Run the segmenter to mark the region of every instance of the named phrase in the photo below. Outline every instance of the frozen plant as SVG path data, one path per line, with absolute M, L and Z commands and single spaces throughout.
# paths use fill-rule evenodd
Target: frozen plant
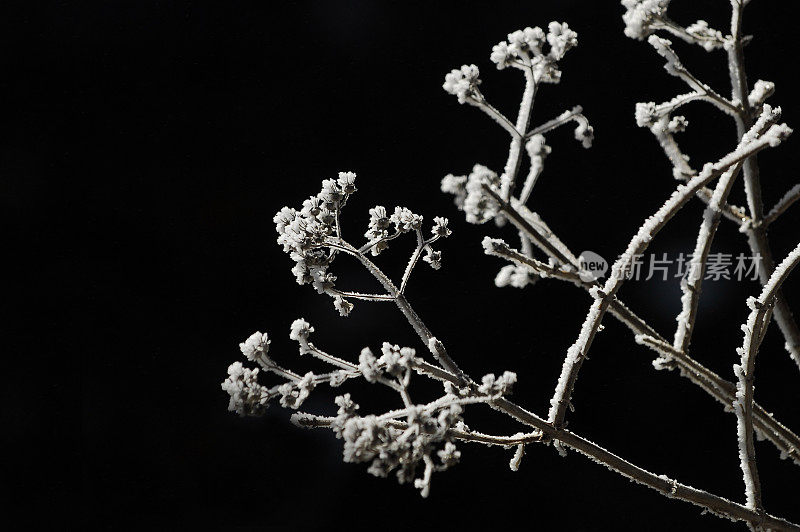
M 767 215 L 763 214 L 756 156 L 761 150 L 777 147 L 793 131 L 780 121 L 781 111 L 765 102 L 775 87 L 761 80 L 750 88 L 744 76 L 741 27 L 743 1 L 733 0 L 730 33 L 724 34 L 701 20 L 685 27 L 667 18 L 668 0 L 623 0 L 626 35 L 636 39 L 646 39 L 666 61 L 666 71 L 687 83 L 691 91 L 662 104 L 651 102 L 636 105 L 636 123 L 651 130 L 673 164 L 673 176 L 680 181 L 661 207 L 643 222 L 603 283 L 582 267 L 579 259 L 538 214 L 526 206 L 551 150 L 546 137 L 562 125 L 575 124 L 574 137 L 586 148 L 591 147 L 594 131 L 579 105 L 539 125 L 530 124 L 535 96 L 543 84 L 558 84 L 562 75 L 559 63 L 577 42 L 577 34 L 565 23 L 551 22 L 545 30 L 538 27 L 516 31 L 492 48 L 490 58 L 498 70 L 517 69 L 526 82 L 516 120 L 509 119 L 488 102 L 481 90 L 480 70 L 467 64 L 446 74 L 443 88 L 461 103 L 475 107 L 495 121 L 511 137 L 506 164 L 499 172 L 477 163 L 467 174 L 445 176 L 440 185 L 473 225 L 494 221 L 497 228 L 512 226 L 520 243 L 517 249 L 503 239 L 487 236 L 482 241 L 484 252 L 507 262 L 496 275 L 495 285 L 524 288 L 538 279 L 564 280 L 588 292 L 593 300 L 575 341 L 567 351 L 546 415 L 541 416 L 509 399 L 519 377 L 510 371 L 474 378 L 464 373 L 406 299 L 406 289 L 420 258 L 435 270 L 443 266 L 439 241 L 451 234 L 447 218 L 435 217 L 432 224 L 406 207 L 373 206 L 362 244 L 343 236 L 339 217 L 356 190 L 356 175 L 350 171 L 323 181 L 321 191 L 295 208 L 285 207 L 274 217 L 279 243 L 291 259 L 296 282 L 331 298 L 341 317 L 351 314 L 355 303 L 393 303 L 420 337 L 422 349 L 384 342 L 363 348 L 357 358 L 332 355 L 310 341 L 315 328 L 301 318 L 292 323 L 289 335 L 303 355 L 310 355 L 326 365 L 326 370 L 301 375 L 276 363 L 269 355 L 270 339 L 258 331 L 240 345 L 243 356 L 258 367 L 250 370 L 235 361 L 221 387 L 230 395 L 229 409 L 243 416 L 262 414 L 272 401 L 296 411 L 291 420 L 301 427 L 330 429 L 342 441 L 345 462 L 368 463 L 368 472 L 379 477 L 394 475 L 400 483 L 412 483 L 425 498 L 431 490 L 432 473 L 449 469 L 462 458 L 464 443 L 480 443 L 514 449 L 508 466 L 517 472 L 528 444 L 552 444 L 562 457 L 571 448 L 621 475 L 675 499 L 693 503 L 714 514 L 747 524 L 753 529 L 800 530 L 798 525 L 768 513 L 762 504 L 752 435 L 768 440 L 783 457 L 800 466 L 800 438 L 753 400 L 754 361 L 773 314 L 786 339 L 786 350 L 798 364 L 799 333 L 780 287 L 800 259 L 800 244 L 776 268 L 771 259 L 765 230 L 800 196 L 800 186 L 792 188 Z M 607 313 L 630 329 L 633 340 L 655 352 L 654 369 L 672 369 L 734 413 L 745 488 L 742 504 L 639 467 L 565 427 L 580 369 Z M 746 236 L 752 249 L 766 259 L 761 270 L 762 293 L 746 301 L 750 311 L 731 381 L 703 366 L 688 351 L 711 244 L 722 217 L 732 220 Z M 655 237 L 694 196 L 707 204 L 698 232 L 690 273 L 683 285 L 682 308 L 672 343 L 617 297 L 634 257 L 644 252 Z M 675 111 L 694 100 L 707 102 L 734 119 L 739 138 L 728 154 L 695 170 L 674 139 L 689 124 Z M 324 416 L 303 410 L 304 402 L 321 384 L 339 388 L 353 378 L 390 389 L 398 395 L 397 409 L 375 413 L 364 412 L 349 392 L 335 396 L 336 416 Z M 730 99 L 711 89 L 683 67 L 669 41 L 657 35 L 662 31 L 709 51 L 727 53 L 733 88 Z M 467 426 L 469 406 L 484 404 L 529 428 L 514 434 L 488 434 Z M 332 270 L 338 257 L 357 261 L 382 286 L 380 293 L 360 293 L 341 286 Z M 399 237 L 417 241 L 400 280 L 392 280 L 374 262 Z M 411 379 L 427 378 L 442 384 L 439 398 L 422 403 L 410 393 Z M 748 200 L 747 209 L 728 204 L 727 199 L 738 175 L 742 175 Z M 266 373 L 280 380 L 271 386 L 257 382 Z

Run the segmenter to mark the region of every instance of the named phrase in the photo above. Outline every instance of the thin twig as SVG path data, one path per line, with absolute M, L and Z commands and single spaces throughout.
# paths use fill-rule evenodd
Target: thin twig
M 800 244 L 799 243 L 778 266 L 764 286 L 758 299 L 749 301 L 752 310 L 743 329 L 745 333 L 744 345 L 740 350 L 741 364 L 734 369 L 739 379 L 734 407 L 738 419 L 737 428 L 740 460 L 745 482 L 747 503 L 748 508 L 758 511 L 763 511 L 761 499 L 760 484 L 753 440 L 753 402 L 755 361 L 759 346 L 765 334 L 770 319 L 770 310 L 780 288 L 791 272 L 800 262 Z
M 770 225 L 796 201 L 800 200 L 800 182 L 788 190 L 763 219 L 762 223 L 765 227 Z
M 633 257 L 642 254 L 651 240 L 678 211 L 687 203 L 700 187 L 704 186 L 731 167 L 755 153 L 779 142 L 791 133 L 789 127 L 772 125 L 767 131 L 753 131 L 764 135 L 755 140 L 745 143 L 713 165 L 706 165 L 701 173 L 691 179 L 687 185 L 681 185 L 655 214 L 646 220 L 632 240 L 625 251 L 612 268 L 612 273 L 601 290 L 596 291 L 596 299 L 590 308 L 577 339 L 567 351 L 559 380 L 552 399 L 549 420 L 556 426 L 560 426 L 563 422 L 579 371 L 611 300 L 624 282 L 625 273 Z M 760 123 L 756 126 L 768 127 Z
M 680 285 L 683 293 L 681 299 L 682 309 L 678 316 L 678 323 L 673 344 L 676 350 L 683 352 L 688 352 L 696 320 L 701 288 L 708 257 L 722 214 L 721 206 L 725 203 L 732 189 L 733 183 L 741 168 L 741 162 L 728 170 L 721 176 L 714 190 L 711 202 L 703 213 L 703 218 L 697 235 L 695 248 L 691 259 L 686 280 Z
M 727 411 L 732 412 L 730 408 L 736 398 L 736 385 L 724 379 L 687 354 L 674 348 L 671 344 L 634 312 L 615 296 L 610 305 L 609 310 L 613 316 L 630 329 L 637 342 L 650 348 L 661 356 L 655 367 L 668 368 L 677 366 L 681 375 L 705 391 L 724 406 Z M 754 404 L 756 429 L 780 451 L 782 457 L 790 457 L 796 465 L 800 465 L 800 438 L 776 419 L 758 404 Z M 502 257 L 529 268 L 537 274 L 542 274 L 580 286 L 587 291 L 600 284 L 596 281 L 584 281 L 577 272 L 567 272 L 523 255 L 509 248 L 502 250 L 494 248 L 490 254 Z

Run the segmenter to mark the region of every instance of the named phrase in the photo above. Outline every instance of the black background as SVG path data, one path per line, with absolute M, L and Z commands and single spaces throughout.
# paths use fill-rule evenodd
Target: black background
M 491 46 L 516 29 L 562 19 L 578 32 L 580 44 L 562 63 L 563 83 L 541 88 L 533 114 L 537 124 L 581 103 L 596 130 L 595 146 L 584 151 L 565 128 L 547 136 L 553 150 L 530 204 L 576 253 L 588 248 L 613 260 L 645 217 L 657 210 L 676 184 L 652 134 L 634 124 L 635 101 L 663 101 L 687 89 L 666 74 L 650 46 L 625 38 L 617 2 L 577 0 L 554 2 L 223 2 L 133 2 L 18 4 L 3 18 L 2 202 L 11 244 L 32 244 L 40 253 L 11 260 L 18 285 L 35 291 L 34 306 L 10 309 L 6 317 L 38 324 L 37 337 L 11 331 L 28 360 L 50 352 L 59 375 L 22 374 L 24 408 L 9 409 L 8 439 L 43 440 L 51 451 L 7 462 L 6 470 L 23 476 L 5 485 L 5 498 L 31 515 L 103 529 L 176 529 L 192 525 L 221 530 L 446 527 L 458 530 L 481 526 L 581 530 L 729 529 L 728 523 L 635 485 L 574 453 L 562 460 L 551 447 L 530 446 L 519 473 L 507 469 L 512 451 L 462 444 L 462 464 L 433 478 L 431 497 L 423 501 L 413 488 L 367 475 L 365 466 L 342 463 L 340 443 L 329 432 L 296 430 L 279 407 L 262 419 L 241 419 L 226 411 L 227 396 L 219 387 L 229 363 L 240 358 L 237 345 L 256 329 L 270 332 L 275 359 L 304 371 L 315 366 L 296 357 L 288 325 L 300 315 L 316 326 L 315 343 L 352 361 L 365 344 L 377 349 L 384 340 L 422 348 L 398 312 L 386 305 L 358 303 L 350 319 L 339 318 L 329 300 L 293 283 L 290 261 L 276 244 L 272 216 L 282 205 L 297 205 L 340 169 L 357 171 L 359 191 L 345 208 L 345 236 L 360 243 L 371 205 L 404 205 L 427 217 L 448 216 L 455 234 L 441 244 L 445 266 L 438 272 L 421 265 L 410 282 L 408 296 L 417 311 L 468 373 L 518 372 L 517 401 L 544 416 L 566 349 L 574 340 L 590 301 L 583 292 L 563 283 L 541 282 L 524 290 L 494 288 L 492 278 L 503 263 L 482 254 L 479 242 L 485 234 L 515 240 L 509 228 L 469 226 L 438 186 L 442 175 L 467 173 L 476 161 L 500 171 L 506 159 L 507 137 L 493 122 L 440 89 L 445 73 L 467 62 L 481 67 L 484 94 L 508 116 L 514 116 L 523 82 L 516 71 L 496 71 L 488 59 Z M 636 345 L 619 323 L 608 321 L 580 375 L 569 427 L 647 469 L 737 500 L 743 499 L 733 416 L 675 373 L 653 371 L 651 351 Z M 748 7 L 745 30 L 757 35 L 747 50 L 749 77 L 774 80 L 787 123 L 800 125 L 794 64 L 799 49 L 785 2 L 761 0 Z M 730 380 L 747 310 L 743 301 L 759 289 L 755 282 L 706 283 L 692 354 Z M 790 426 L 800 427 L 796 367 L 789 361 L 776 326 L 762 348 L 756 399 Z M 733 122 L 706 105 L 687 107 L 690 129 L 680 137 L 696 168 L 725 154 L 735 142 Z M 757 443 L 766 509 L 797 522 L 797 472 L 767 443 Z M 629 283 L 621 296 L 668 338 L 680 305 L 678 281 Z M 797 180 L 797 138 L 760 157 L 767 209 Z M 650 247 L 656 253 L 691 252 L 702 209 L 696 201 L 686 208 Z M 729 89 L 724 55 L 676 45 L 687 66 L 725 95 Z M 670 13 L 685 25 L 699 17 L 724 30 L 729 18 L 726 2 L 675 1 Z M 389 395 L 370 400 L 375 388 L 355 385 L 340 391 L 319 388 L 307 408 L 330 414 L 333 396 L 349 390 L 364 409 L 397 405 Z M 800 215 L 795 207 L 770 232 L 776 258 L 796 245 Z M 524 428 L 474 406 L 465 419 L 472 428 L 509 434 Z M 401 274 L 412 242 L 394 244 L 378 261 L 393 276 Z M 743 237 L 725 220 L 713 251 L 747 253 Z M 369 280 L 344 260 L 334 268 L 344 286 L 369 289 Z M 30 474 L 35 463 L 48 465 L 48 477 Z M 785 286 L 790 297 L 799 293 L 796 277 Z

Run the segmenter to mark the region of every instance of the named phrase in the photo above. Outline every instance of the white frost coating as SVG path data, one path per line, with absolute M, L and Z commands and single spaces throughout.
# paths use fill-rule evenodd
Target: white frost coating
M 722 216 L 722 205 L 726 203 L 729 194 L 731 190 L 734 179 L 738 173 L 741 165 L 735 165 L 726 171 L 720 178 L 713 192 L 710 203 L 704 211 L 702 221 L 698 231 L 695 247 L 688 266 L 688 275 L 682 280 L 681 285 L 682 294 L 681 301 L 682 308 L 676 319 L 678 323 L 674 338 L 673 347 L 680 352 L 688 352 L 689 345 L 694 327 L 702 282 L 708 257 L 715 234 Z
M 355 364 L 324 353 L 307 341 L 311 328 L 307 323 L 291 333 L 305 351 L 339 369 L 327 374 L 297 375 L 277 367 L 262 368 L 290 380 L 265 392 L 270 396 L 281 396 L 281 405 L 296 409 L 316 384 L 327 382 L 333 387 L 355 377 L 389 387 L 400 395 L 404 408 L 373 416 L 358 416 L 356 406 L 348 395 L 337 397 L 338 416 L 324 417 L 300 413 L 291 419 L 302 427 L 330 427 L 345 444 L 345 461 L 370 462 L 370 473 L 381 477 L 395 472 L 399 481 L 412 483 L 427 497 L 432 474 L 457 462 L 461 455 L 452 440 L 472 441 L 505 447 L 518 446 L 509 466 L 516 470 L 527 442 L 552 442 L 562 455 L 570 446 L 614 471 L 671 497 L 694 503 L 707 510 L 756 525 L 781 529 L 787 523 L 768 515 L 642 469 L 563 428 L 563 423 L 548 423 L 504 398 L 517 376 L 507 371 L 500 379 L 489 373 L 477 384 L 462 373 L 408 304 L 403 291 L 411 269 L 424 249 L 426 262 L 438 266 L 441 256 L 429 244 L 449 234 L 446 219 L 435 218 L 431 238 L 423 236 L 421 217 L 399 206 L 391 217 L 381 206 L 370 212 L 369 241 L 358 250 L 343 239 L 339 223 L 340 208 L 355 189 L 353 173 L 341 172 L 337 180 L 324 180 L 322 193 L 305 200 L 300 212 L 286 208 L 276 215 L 276 225 L 289 254 L 296 263 L 293 272 L 301 284 L 313 284 L 315 289 L 331 296 L 337 309 L 349 311 L 345 297 L 395 302 L 443 368 L 416 357 L 413 349 L 385 343 L 379 360 L 366 348 Z M 662 353 L 663 367 L 675 369 L 722 403 L 732 405 L 736 396 L 735 386 L 669 345 L 658 333 L 615 298 L 613 291 L 582 279 L 573 255 L 535 213 L 511 195 L 515 176 L 522 153 L 518 146 L 525 146 L 533 164 L 543 164 L 545 146 L 542 128 L 555 127 L 572 119 L 578 122 L 576 137 L 583 142 L 590 140 L 591 126 L 567 112 L 539 128 L 515 127 L 483 100 L 475 84 L 463 94 L 467 101 L 483 109 L 513 136 L 510 161 L 498 186 L 480 182 L 480 201 L 495 202 L 497 210 L 489 216 L 496 221 L 511 221 L 520 232 L 522 253 L 513 250 L 502 241 L 490 239 L 484 243 L 488 252 L 513 261 L 497 276 L 512 283 L 516 271 L 568 280 L 588 290 L 600 306 L 591 336 L 602 329 L 601 320 L 606 307 L 636 334 L 637 341 Z M 404 232 L 415 234 L 417 244 L 399 289 L 363 254 Z M 533 433 L 499 437 L 470 431 L 461 418 L 461 406 L 481 402 L 537 430 Z M 360 294 L 334 289 L 335 277 L 324 271 L 335 256 L 345 254 L 358 259 L 386 290 L 386 294 Z M 767 436 L 782 452 L 795 457 L 798 438 L 757 405 L 752 416 L 757 434 Z M 408 380 L 413 371 L 445 384 L 444 395 L 428 404 L 414 404 Z M 777 144 L 790 130 L 762 123 L 763 129 L 748 137 L 743 158 L 768 145 Z M 664 112 L 647 119 L 668 138 L 687 127 L 685 118 Z M 553 22 L 546 38 L 554 56 L 562 56 L 571 39 L 567 26 Z M 704 23 L 685 29 L 669 26 L 666 17 L 652 24 L 652 29 L 693 33 L 696 40 L 713 34 Z M 468 177 L 448 176 L 443 183 L 464 205 L 468 195 Z M 676 194 L 706 193 L 719 212 L 721 198 L 687 176 L 690 186 L 678 185 Z M 509 35 L 508 48 L 517 47 L 521 58 L 525 47 L 536 53 L 524 29 Z M 636 237 L 645 248 L 655 233 L 674 213 L 655 214 L 656 226 Z M 256 354 L 267 336 L 254 337 L 243 343 L 243 352 L 263 363 L 265 358 Z M 593 338 L 583 338 L 585 348 L 566 357 L 574 359 L 574 377 Z M 671 105 L 670 112 L 683 103 L 709 95 L 696 92 L 661 105 Z M 730 169 L 721 163 L 706 166 L 701 176 Z M 547 264 L 533 259 L 533 243 L 549 257 Z M 566 408 L 574 381 L 565 386 Z M 544 42 L 536 44 L 540 53 Z M 760 308 L 751 301 L 753 311 Z M 387 231 L 393 223 L 395 232 Z
M 452 174 L 448 174 L 442 179 L 440 188 L 442 192 L 452 194 L 454 197 L 454 204 L 462 211 L 464 203 L 467 194 L 466 190 L 467 176 L 455 176 Z
M 525 453 L 525 445 L 520 443 L 517 447 L 515 452 L 509 463 L 509 466 L 512 471 L 518 471 L 521 464 L 522 459 Z
M 534 134 L 526 143 L 526 150 L 530 159 L 530 167 L 528 175 L 525 180 L 522 191 L 519 196 L 520 203 L 526 203 L 544 167 L 544 160 L 552 151 L 551 147 L 545 144 L 545 139 L 543 135 L 539 134 Z
M 314 332 L 314 328 L 309 323 L 300 317 L 292 323 L 290 330 L 290 339 L 302 343 L 307 343 L 308 338 L 311 333 Z
M 267 333 L 262 333 L 257 331 L 250 336 L 245 342 L 239 344 L 240 350 L 247 360 L 251 361 L 255 361 L 259 358 L 263 358 L 265 362 L 269 360 L 267 354 L 269 350 L 269 346 L 271 342 L 268 338 Z
M 772 111 L 765 105 L 764 113 L 737 148 L 714 164 L 706 164 L 701 172 L 685 185 L 679 185 L 672 195 L 653 216 L 649 217 L 639 229 L 624 252 L 612 267 L 610 276 L 602 290 L 605 295 L 600 299 L 596 299 L 590 308 L 584 321 L 577 339 L 567 351 L 560 376 L 552 398 L 548 421 L 556 426 L 562 425 L 579 370 L 611 300 L 624 282 L 625 273 L 630 266 L 633 257 L 641 255 L 647 248 L 651 239 L 689 200 L 697 191 L 730 167 L 768 146 L 775 146 L 792 132 L 785 124 L 771 126 L 762 135 L 758 136 L 770 121 L 774 121 L 781 110 Z M 767 119 L 763 115 L 770 115 Z
M 758 80 L 754 85 L 753 89 L 748 96 L 748 103 L 750 107 L 756 109 L 762 105 L 775 91 L 775 86 L 773 82 Z
M 516 122 L 512 124 L 509 120 L 487 102 L 478 89 L 477 67 L 465 66 L 448 74 L 444 86 L 445 90 L 457 96 L 461 103 L 468 103 L 480 108 L 511 134 L 511 139 L 507 159 L 497 184 L 491 183 L 504 201 L 511 201 L 517 180 L 517 174 L 521 165 L 522 149 L 526 139 L 553 129 L 571 120 L 576 122 L 575 137 L 585 147 L 590 147 L 593 139 L 593 128 L 582 114 L 579 106 L 537 128 L 529 130 L 529 123 L 534 99 L 540 83 L 559 83 L 561 73 L 556 66 L 568 50 L 577 45 L 577 35 L 566 23 L 550 22 L 547 34 L 540 28 L 527 28 L 510 33 L 507 40 L 493 47 L 491 58 L 499 70 L 511 66 L 522 71 L 525 77 L 525 85 Z M 450 174 L 442 180 L 442 191 L 454 194 L 456 205 L 467 213 L 469 223 L 481 223 L 493 218 L 499 226 L 506 222 L 505 218 L 494 212 L 484 210 L 485 195 L 479 193 L 478 181 Z M 543 155 L 532 155 L 531 169 L 526 179 L 521 196 L 527 200 L 542 168 Z M 545 40 L 550 51 L 544 52 Z
M 465 103 L 469 99 L 479 99 L 479 93 L 476 87 L 482 82 L 479 78 L 479 70 L 477 66 L 473 64 L 471 65 L 464 65 L 458 69 L 454 69 L 446 75 L 444 84 L 442 86 L 445 91 L 456 96 L 461 104 Z
M 769 212 L 764 218 L 764 224 L 768 225 L 773 222 L 795 202 L 800 198 L 800 182 L 788 190 Z
M 666 13 L 670 0 L 622 0 L 622 5 L 628 10 L 623 15 L 623 20 L 625 23 L 625 35 L 631 38 L 642 40 L 652 33 L 654 24 L 661 22 Z
M 695 39 L 697 43 L 701 45 L 706 51 L 710 52 L 717 49 L 723 48 L 725 43 L 725 39 L 721 31 L 710 28 L 705 20 L 699 20 L 686 28 L 686 33 Z
M 626 26 L 625 31 L 626 36 L 639 40 L 643 40 L 656 31 L 663 30 L 689 43 L 701 46 L 708 52 L 725 47 L 728 41 L 722 32 L 709 27 L 707 21 L 699 20 L 685 28 L 672 21 L 667 15 L 666 11 L 670 0 L 622 0 L 622 4 L 627 10 L 623 17 Z
M 567 123 L 573 121 L 577 123 L 574 135 L 584 148 L 592 147 L 594 129 L 590 125 L 588 119 L 584 116 L 582 107 L 578 105 L 554 118 L 532 129 L 525 134 L 526 138 L 530 138 L 533 136 L 546 133 Z
M 709 86 L 698 79 L 685 68 L 677 55 L 671 47 L 671 41 L 651 34 L 648 41 L 654 48 L 666 61 L 664 68 L 669 74 L 682 80 L 692 89 L 692 93 L 677 97 L 670 102 L 658 106 L 666 111 L 676 108 L 693 99 L 701 99 L 710 103 L 727 114 L 734 117 L 738 115 L 739 110 L 735 103 L 726 99 L 717 93 Z
M 741 363 L 734 366 L 734 371 L 738 379 L 736 401 L 733 406 L 737 417 L 737 429 L 740 461 L 743 474 L 748 508 L 761 509 L 759 477 L 755 459 L 755 452 L 753 442 L 753 400 L 755 359 L 771 316 L 770 309 L 781 286 L 791 272 L 800 262 L 800 244 L 798 244 L 776 268 L 764 286 L 758 299 L 749 298 L 747 303 L 751 311 L 746 322 L 742 327 L 744 334 L 743 346 L 737 350 L 741 357 Z
M 463 196 L 463 202 L 459 208 L 465 212 L 467 221 L 474 224 L 482 224 L 496 216 L 498 204 L 484 193 L 481 185 L 486 185 L 499 192 L 501 184 L 500 177 L 494 172 L 485 166 L 476 164 L 469 176 L 446 176 L 442 182 L 442 190 L 456 194 L 456 200 Z
M 271 396 L 268 389 L 258 383 L 259 369 L 252 369 L 244 368 L 241 363 L 237 361 L 230 365 L 228 369 L 228 377 L 221 385 L 222 390 L 226 391 L 230 397 L 228 410 L 236 413 L 243 417 L 248 416 L 260 416 L 267 407 Z
M 517 380 L 517 375 L 512 372 L 506 371 L 499 377 L 495 377 L 495 375 L 491 373 L 483 376 L 481 383 L 478 389 L 479 392 L 486 395 L 496 396 L 511 395 L 513 387 Z
M 497 274 L 494 280 L 495 285 L 499 288 L 510 286 L 516 288 L 523 288 L 535 282 L 536 278 L 531 276 L 527 268 L 521 266 L 509 264 L 503 267 Z
M 530 27 L 510 33 L 507 41 L 502 41 L 492 48 L 490 59 L 500 71 L 507 67 L 512 67 L 533 73 L 536 82 L 556 83 L 560 81 L 561 73 L 557 67 L 557 62 L 561 60 L 567 51 L 577 45 L 577 33 L 570 29 L 566 23 L 554 22 L 549 22 L 547 35 L 540 27 L 530 28 Z M 544 53 L 545 40 L 549 47 L 549 51 Z

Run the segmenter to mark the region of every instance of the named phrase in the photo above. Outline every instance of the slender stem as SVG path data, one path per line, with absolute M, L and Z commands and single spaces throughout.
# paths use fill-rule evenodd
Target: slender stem
M 305 345 L 305 352 L 312 354 L 312 356 L 332 365 L 346 370 L 359 371 L 359 366 L 343 359 L 327 353 L 316 347 L 313 343 L 307 342 Z
M 507 201 L 502 198 L 488 186 L 482 184 L 482 190 L 494 200 L 498 203 L 500 211 L 506 215 L 518 229 L 524 231 L 534 244 L 541 249 L 549 256 L 553 257 L 563 264 L 572 264 L 577 262 L 576 257 L 570 257 L 539 228 L 535 227 L 531 222 L 522 215 L 520 211 Z
M 614 317 L 629 328 L 638 342 L 654 350 L 669 364 L 658 364 L 657 368 L 672 369 L 677 366 L 681 375 L 716 399 L 729 411 L 731 404 L 735 401 L 736 386 L 701 364 L 686 353 L 675 349 L 669 342 L 615 296 L 612 301 L 609 310 Z M 781 453 L 781 457 L 791 457 L 795 464 L 800 465 L 800 438 L 789 429 L 778 421 L 762 407 L 755 404 L 755 426 Z M 584 282 L 576 272 L 565 272 L 557 267 L 552 267 L 508 249 L 508 252 L 491 252 L 530 268 L 537 273 L 545 273 L 554 278 L 570 282 L 582 287 L 586 290 L 600 286 L 598 282 Z M 512 220 L 525 220 L 524 216 L 516 211 L 513 207 L 505 205 L 510 210 L 504 213 Z M 532 226 L 528 225 L 519 229 L 533 240 L 539 238 L 539 233 L 531 234 Z M 568 250 L 567 255 L 574 256 Z M 576 261 L 574 267 L 579 267 Z
M 734 151 L 712 165 L 706 165 L 702 172 L 690 180 L 687 185 L 681 185 L 657 212 L 645 221 L 631 241 L 625 251 L 612 268 L 612 274 L 601 289 L 596 292 L 596 298 L 589 310 L 576 340 L 567 351 L 561 373 L 551 403 L 549 421 L 558 427 L 562 425 L 580 369 L 605 314 L 611 301 L 624 282 L 625 272 L 634 257 L 644 253 L 652 239 L 666 224 L 691 198 L 699 189 L 731 167 L 753 154 L 771 145 L 791 132 L 784 126 L 771 126 L 764 136 L 741 145 Z
M 682 309 L 678 317 L 678 323 L 673 344 L 676 350 L 683 352 L 688 352 L 696 320 L 700 294 L 707 261 L 711 246 L 722 216 L 721 205 L 725 203 L 732 189 L 733 182 L 742 165 L 737 164 L 724 173 L 719 180 L 712 196 L 712 201 L 704 211 L 702 221 L 699 228 L 686 282 L 681 285 L 683 294 L 681 298 Z
M 500 411 L 508 414 L 522 422 L 539 430 L 550 439 L 559 441 L 612 470 L 636 482 L 649 487 L 669 497 L 692 503 L 707 509 L 716 514 L 736 520 L 758 523 L 774 530 L 800 530 L 800 526 L 785 520 L 766 514 L 762 514 L 744 506 L 724 498 L 676 481 L 662 475 L 657 475 L 633 464 L 598 445 L 566 429 L 555 427 L 543 419 L 511 402 L 503 398 L 492 401 L 491 405 Z
M 706 84 L 701 81 L 686 69 L 675 52 L 670 46 L 670 42 L 654 35 L 647 40 L 667 62 L 664 66 L 665 70 L 670 74 L 684 81 L 692 90 L 697 92 L 700 98 L 714 105 L 722 111 L 730 115 L 734 116 L 742 110 L 736 104 L 736 97 L 733 102 L 723 97 Z
M 397 231 L 395 233 L 389 236 L 376 239 L 365 244 L 357 250 L 360 253 L 364 253 L 368 251 L 375 245 L 381 242 L 387 242 L 396 238 L 404 233 Z
M 520 135 L 512 122 L 486 100 L 479 92 L 477 98 L 467 98 L 466 102 L 482 111 L 486 114 L 507 131 L 512 137 L 516 137 Z
M 720 48 L 724 45 L 724 41 L 716 37 L 701 35 L 691 34 L 683 27 L 666 17 L 662 17 L 661 22 L 652 24 L 652 29 L 663 29 L 675 36 L 680 38 L 686 42 L 692 44 L 696 44 L 705 48 L 706 44 L 710 42 L 714 44 L 714 46 Z
M 774 262 L 766 233 L 766 224 L 762 223 L 763 209 L 758 163 L 756 157 L 749 157 L 744 164 L 744 180 L 748 206 L 753 227 L 747 231 L 748 241 L 752 255 L 761 257 L 761 267 L 759 273 L 761 284 L 765 285 L 774 270 Z M 732 9 L 730 46 L 728 48 L 728 64 L 733 97 L 741 102 L 742 111 L 734 116 L 739 139 L 753 122 L 752 110 L 748 103 L 748 85 L 745 72 L 741 28 L 744 3 L 738 0 L 731 0 Z M 800 370 L 800 329 L 783 294 L 779 292 L 777 296 L 774 311 L 776 321 L 786 340 L 786 349 Z
M 765 227 L 770 225 L 796 201 L 800 200 L 800 182 L 786 192 L 784 195 L 775 205 L 763 219 L 762 223 Z
M 386 275 L 360 251 L 344 241 L 340 249 L 358 259 L 367 270 L 384 288 L 394 299 L 395 303 L 435 358 L 447 371 L 456 376 L 461 385 L 468 385 L 471 381 L 450 357 L 441 343 L 437 341 L 410 305 L 405 297 Z
M 761 492 L 753 439 L 754 379 L 755 361 L 759 346 L 763 338 L 770 320 L 770 311 L 781 286 L 795 267 L 800 263 L 800 244 L 798 244 L 778 266 L 764 286 L 758 299 L 750 302 L 752 310 L 744 327 L 745 333 L 744 345 L 741 350 L 741 364 L 735 368 L 739 379 L 734 407 L 737 417 L 737 429 L 741 467 L 744 475 L 747 507 L 762 512 Z
M 540 431 L 536 431 L 528 433 L 521 433 L 509 436 L 493 435 L 481 433 L 473 430 L 461 430 L 452 428 L 447 430 L 447 435 L 457 440 L 468 442 L 480 443 L 505 447 L 509 447 L 515 445 L 537 442 L 541 441 L 542 435 Z M 298 425 L 305 428 L 328 428 L 332 425 L 336 418 L 302 413 L 294 417 Z M 394 428 L 401 430 L 405 430 L 409 428 L 408 423 L 400 420 L 391 420 L 387 422 Z
M 401 285 L 399 290 L 400 294 L 404 293 L 411 274 L 418 261 L 421 254 L 426 244 L 422 235 L 421 230 L 416 229 L 417 242 L 417 246 L 412 254 L 405 270 L 401 281 Z
M 513 136 L 510 145 L 508 158 L 504 168 L 504 175 L 505 179 L 502 180 L 502 195 L 508 200 L 513 193 L 516 177 L 521 164 L 524 139 L 530 120 L 534 100 L 538 87 L 531 67 L 527 66 L 523 70 L 525 77 L 525 87 L 522 98 L 515 127 L 517 135 Z
M 368 301 L 381 302 L 391 302 L 395 298 L 388 294 L 367 294 L 356 292 L 344 291 L 333 288 L 328 290 L 335 295 Z
M 572 109 L 563 113 L 557 117 L 546 122 L 528 131 L 524 136 L 526 140 L 537 134 L 543 134 L 559 127 L 571 121 L 585 121 L 588 125 L 588 121 L 582 113 L 583 111 L 582 107 L 579 104 Z

